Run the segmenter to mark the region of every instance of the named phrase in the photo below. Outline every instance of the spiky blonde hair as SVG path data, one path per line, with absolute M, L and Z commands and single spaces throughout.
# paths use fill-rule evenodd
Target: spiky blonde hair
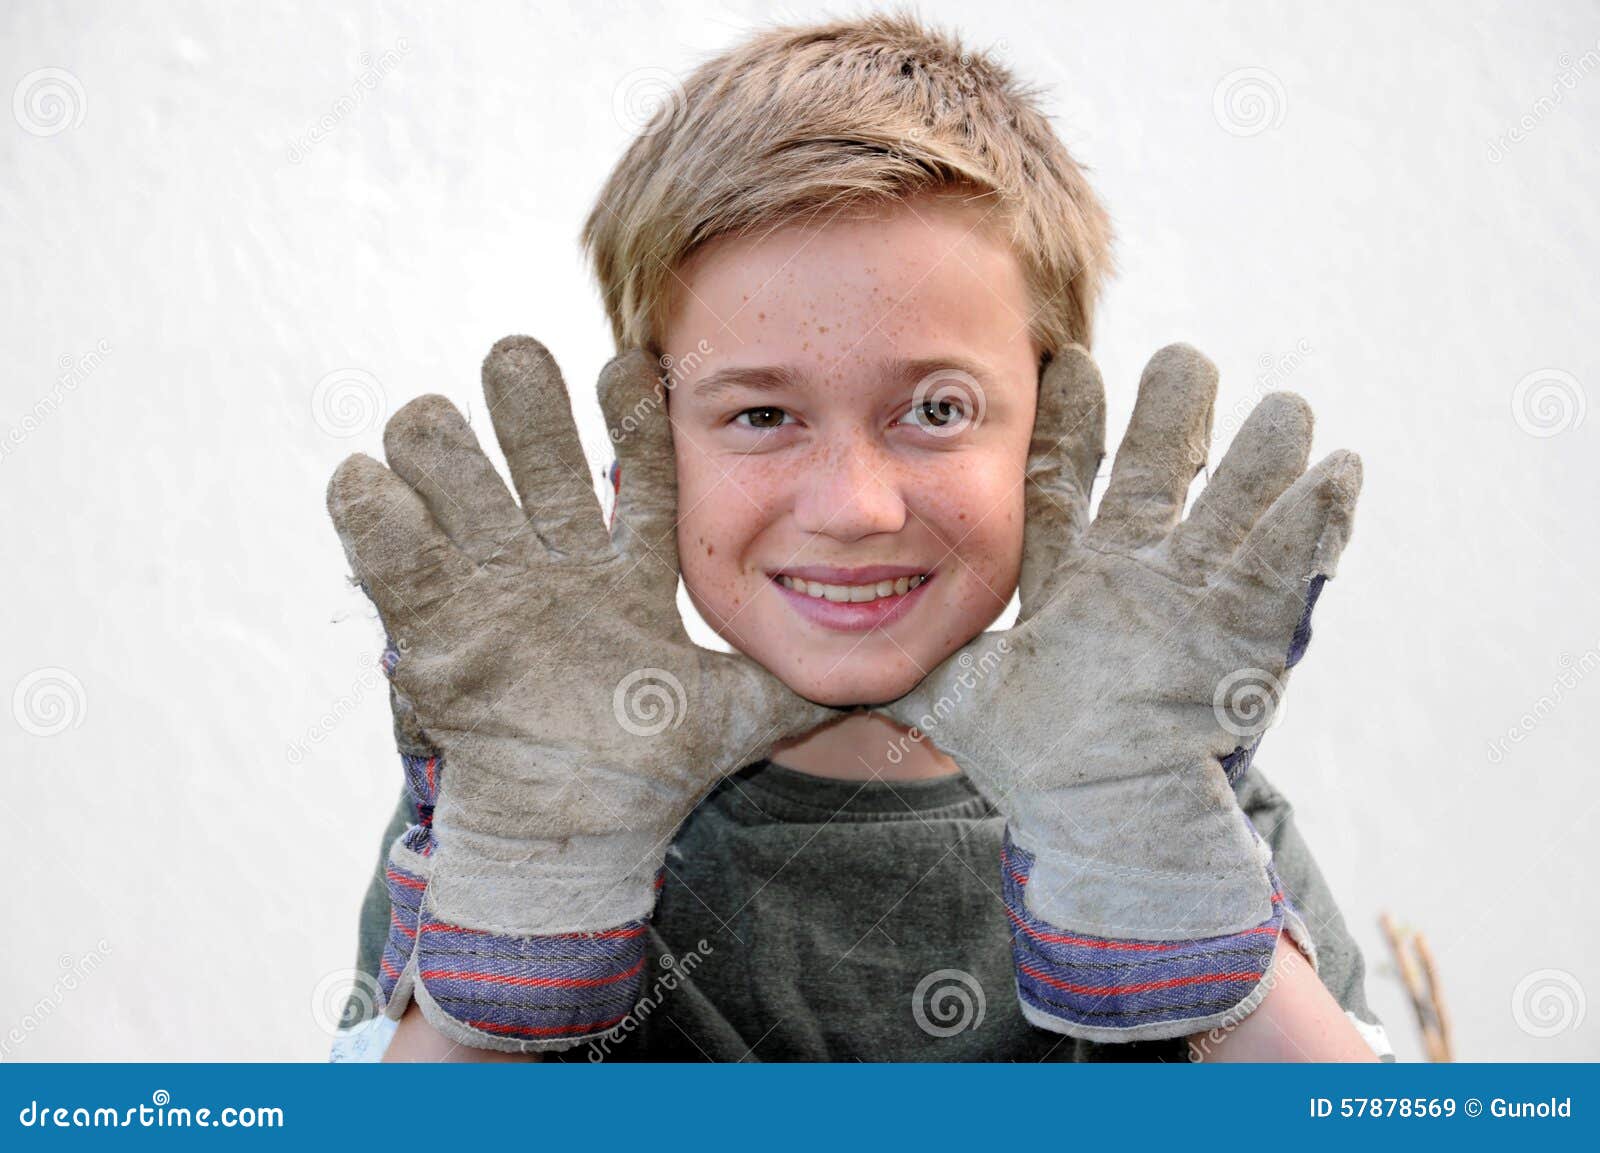
M 1071 341 L 1090 348 L 1096 299 L 1113 267 L 1109 216 L 1037 104 L 1041 89 L 1023 85 L 992 54 L 969 50 L 954 34 L 926 26 L 907 10 L 807 25 L 768 27 L 702 64 L 663 102 L 613 170 L 581 231 L 619 350 L 639 346 L 657 354 L 673 302 L 674 270 L 700 246 L 718 236 L 773 229 L 860 204 L 903 199 L 918 192 L 973 191 L 997 198 L 995 218 L 1022 264 L 1034 307 L 1028 329 L 1047 357 Z

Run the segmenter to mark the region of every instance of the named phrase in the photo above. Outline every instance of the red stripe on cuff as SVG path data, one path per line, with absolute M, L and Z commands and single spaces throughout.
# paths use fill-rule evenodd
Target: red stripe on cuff
M 459 980 L 471 983 L 484 983 L 528 987 L 558 987 L 567 988 L 590 987 L 610 984 L 630 978 L 642 970 L 645 961 L 641 958 L 636 964 L 626 971 L 604 977 L 590 978 L 526 977 L 465 971 L 433 970 L 424 971 L 419 975 L 425 980 Z

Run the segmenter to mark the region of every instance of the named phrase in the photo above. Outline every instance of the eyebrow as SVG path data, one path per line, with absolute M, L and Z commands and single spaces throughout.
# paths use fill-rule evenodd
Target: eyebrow
M 814 378 L 808 370 L 796 371 L 785 366 L 730 366 L 712 372 L 694 386 L 693 393 L 697 399 L 708 399 L 741 388 L 757 392 L 770 392 L 799 386 Z M 989 370 L 982 365 L 961 356 L 942 355 L 893 361 L 889 366 L 889 376 L 896 385 L 909 386 L 936 371 L 953 369 L 969 374 L 987 389 L 993 382 Z

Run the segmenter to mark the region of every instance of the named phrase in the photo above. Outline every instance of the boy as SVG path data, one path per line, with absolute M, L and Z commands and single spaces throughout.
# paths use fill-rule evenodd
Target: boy
M 584 230 L 620 350 L 600 386 L 621 469 L 611 535 L 600 528 L 558 370 L 537 341 L 509 337 L 485 361 L 485 394 L 521 503 L 513 502 L 449 403 L 425 397 L 398 412 L 385 433 L 390 468 L 354 457 L 334 476 L 328 502 L 354 568 L 389 629 L 397 731 L 410 784 L 363 916 L 362 960 L 399 1022 L 390 1059 L 1369 1059 L 1387 1049 L 1362 993 L 1362 961 L 1282 799 L 1250 764 L 1262 725 L 1225 718 L 1216 670 L 1264 673 L 1276 688 L 1305 647 L 1311 606 L 1347 535 L 1359 465 L 1339 453 L 1304 475 L 1310 411 L 1282 394 L 1263 401 L 1189 519 L 1178 525 L 1188 482 L 1205 462 L 1216 373 L 1198 352 L 1176 345 L 1153 358 L 1097 520 L 1088 525 L 1088 491 L 1104 450 L 1101 384 L 1086 351 L 1109 250 L 1109 222 L 1078 168 L 1004 68 L 903 16 L 767 31 L 701 67 L 615 170 Z M 741 657 L 688 646 L 672 604 L 679 571 L 694 605 Z M 983 633 L 1020 588 L 1018 629 Z

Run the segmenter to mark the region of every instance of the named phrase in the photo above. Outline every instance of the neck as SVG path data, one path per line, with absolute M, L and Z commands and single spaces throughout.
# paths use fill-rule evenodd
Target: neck
M 774 746 L 770 760 L 786 768 L 821 777 L 846 780 L 909 781 L 951 776 L 961 771 L 952 759 L 937 750 L 927 739 L 913 740 L 907 729 L 879 715 L 858 710 L 803 736 Z

